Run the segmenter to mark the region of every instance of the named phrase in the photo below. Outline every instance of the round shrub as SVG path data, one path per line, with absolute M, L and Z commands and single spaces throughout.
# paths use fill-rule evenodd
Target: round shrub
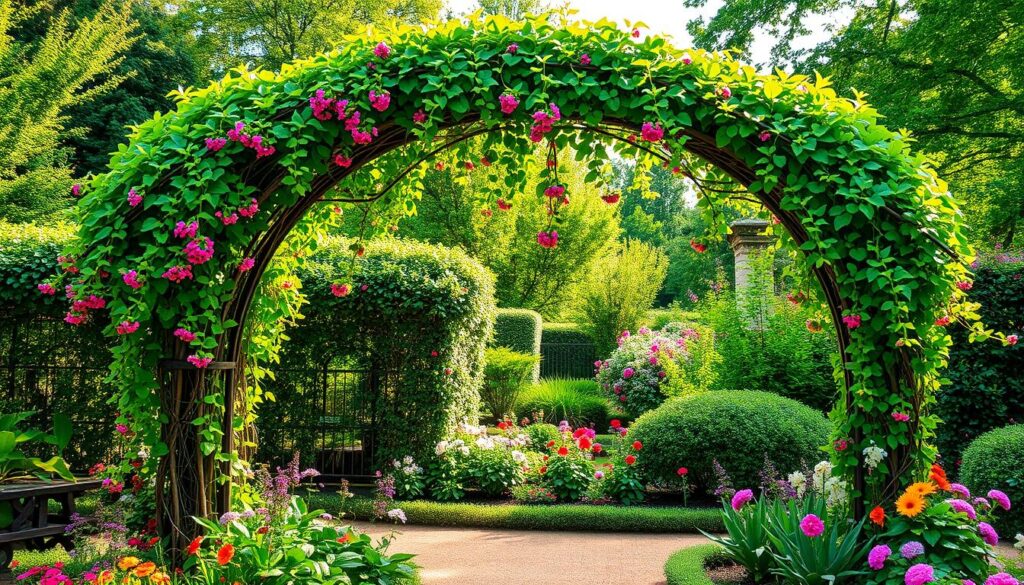
M 737 489 L 758 487 L 760 471 L 764 466 L 766 455 L 780 472 L 787 473 L 815 463 L 821 458 L 819 447 L 828 443 L 832 425 L 821 413 L 796 401 L 765 392 L 749 391 L 712 391 L 687 397 L 671 398 L 656 409 L 639 417 L 630 428 L 629 437 L 643 444 L 643 457 L 638 458 L 638 464 L 646 479 L 668 481 L 676 478 L 679 467 L 688 467 L 690 480 L 699 492 L 715 490 L 713 463 L 716 459 L 728 473 Z
M 1024 424 L 1016 424 L 993 430 L 981 435 L 971 443 L 963 453 L 960 474 L 961 482 L 967 486 L 975 496 L 985 496 L 991 488 L 1001 490 L 1009 496 L 1013 505 L 1010 511 L 997 511 L 995 527 L 1002 537 L 1010 539 L 1019 532 L 1024 532 L 1024 464 Z

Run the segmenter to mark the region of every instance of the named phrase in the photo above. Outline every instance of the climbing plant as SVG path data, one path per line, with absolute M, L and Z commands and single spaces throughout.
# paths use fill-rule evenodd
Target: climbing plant
M 481 135 L 488 164 L 505 170 L 506 181 L 480 190 L 475 196 L 498 213 L 512 205 L 546 205 L 552 221 L 537 235 L 538 245 L 550 250 L 574 237 L 559 230 L 559 210 L 572 203 L 558 175 L 558 157 L 574 156 L 590 165 L 589 181 L 600 182 L 610 153 L 639 159 L 642 170 L 658 163 L 693 180 L 701 192 L 700 205 L 718 234 L 726 233 L 720 207 L 732 197 L 759 201 L 800 247 L 830 306 L 844 356 L 845 400 L 838 408 L 836 436 L 849 446 L 833 458 L 871 501 L 926 465 L 935 454 L 928 442 L 937 421 L 929 412 L 949 345 L 945 323 L 977 320 L 958 283 L 969 282 L 970 251 L 960 229 L 955 201 L 906 133 L 888 130 L 862 96 L 838 97 L 824 78 L 759 73 L 726 54 L 677 49 L 661 38 L 621 30 L 609 22 L 571 22 L 556 14 L 514 23 L 496 16 L 345 37 L 341 50 L 282 66 L 281 72 L 237 70 L 210 87 L 178 94 L 177 109 L 137 126 L 112 161 L 110 171 L 81 185 L 79 244 L 68 251 L 62 283 L 70 284 L 68 322 L 81 323 L 99 310 L 110 311 L 109 336 L 117 336 L 110 378 L 121 389 L 120 414 L 157 456 L 191 449 L 171 444 L 194 430 L 201 458 L 162 460 L 160 470 L 196 468 L 182 489 L 199 486 L 196 509 L 207 514 L 213 462 L 238 462 L 231 436 L 241 432 L 259 397 L 261 369 L 273 360 L 285 323 L 296 315 L 303 296 L 294 271 L 338 212 L 357 215 L 362 240 L 392 232 L 399 217 L 414 211 L 423 175 L 435 168 L 432 156 Z M 550 148 L 536 193 L 519 193 L 528 173 L 517 161 L 539 142 Z M 868 479 L 854 473 L 864 447 L 884 444 L 890 456 Z M 247 376 L 217 377 L 222 368 L 240 372 L 245 361 Z M 339 277 L 336 292 L 345 295 L 352 284 Z M 976 338 L 993 335 L 974 323 Z M 358 240 L 350 250 L 355 257 L 364 249 Z M 196 414 L 179 405 L 200 405 Z

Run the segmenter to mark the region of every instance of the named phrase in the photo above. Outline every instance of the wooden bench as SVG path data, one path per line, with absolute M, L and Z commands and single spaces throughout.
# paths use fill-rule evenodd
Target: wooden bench
M 0 572 L 6 571 L 13 557 L 14 544 L 23 543 L 29 550 L 43 550 L 59 544 L 67 550 L 71 550 L 72 540 L 65 530 L 75 510 L 75 499 L 83 493 L 101 487 L 101 480 L 84 479 L 76 482 L 61 481 L 13 484 L 0 486 L 0 504 L 9 504 L 12 514 L 12 524 L 0 530 Z M 59 504 L 60 511 L 50 512 L 50 500 Z

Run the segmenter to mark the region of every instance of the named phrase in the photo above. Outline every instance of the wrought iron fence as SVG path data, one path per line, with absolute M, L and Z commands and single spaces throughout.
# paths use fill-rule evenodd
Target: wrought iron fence
M 591 378 L 594 374 L 594 362 L 597 358 L 595 347 L 592 343 L 541 343 L 541 378 Z

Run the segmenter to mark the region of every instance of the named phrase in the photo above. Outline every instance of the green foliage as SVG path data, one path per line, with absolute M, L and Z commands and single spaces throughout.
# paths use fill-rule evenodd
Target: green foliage
M 684 548 L 672 554 L 665 563 L 664 569 L 667 585 L 715 585 L 705 572 L 705 567 L 713 565 L 725 559 L 720 546 L 712 544 L 705 544 Z
M 1024 512 L 1021 505 L 1024 500 L 1024 468 L 1020 465 L 1024 457 L 1024 425 L 1017 424 L 989 431 L 976 439 L 964 450 L 960 470 L 961 481 L 977 495 L 984 495 L 989 489 L 995 489 L 1005 492 L 1010 498 L 1014 505 L 1012 509 L 1001 514 L 996 521 L 995 527 L 1008 537 L 1020 532 L 1024 532 Z
M 505 494 L 509 489 L 523 482 L 523 474 L 522 465 L 516 461 L 512 450 L 499 448 L 486 449 L 471 447 L 471 451 L 465 462 L 463 480 L 466 485 L 478 488 L 483 495 L 492 498 L 497 498 Z
M 772 573 L 781 577 L 787 583 L 796 583 L 802 585 L 831 585 L 835 583 L 862 583 L 868 572 L 865 568 L 868 552 L 874 539 L 861 537 L 865 519 L 855 522 L 849 519 L 843 514 L 830 514 L 824 498 L 810 493 L 801 500 L 775 501 L 768 516 L 768 535 L 772 545 L 771 554 L 774 558 Z M 801 520 L 812 513 L 825 523 L 823 534 L 813 537 L 805 535 L 801 528 Z
M 546 378 L 567 378 L 588 377 L 593 374 L 596 349 L 589 335 L 577 323 L 544 323 L 543 327 L 541 348 L 542 362 L 542 375 Z
M 520 353 L 538 356 L 538 362 L 534 367 L 531 380 L 535 382 L 539 379 L 539 359 L 541 346 L 542 324 L 542 318 L 540 314 L 528 309 L 520 309 L 500 308 L 495 312 L 494 329 L 494 336 L 491 346 L 496 347 L 504 347 Z
M 556 503 L 557 498 L 553 492 L 545 486 L 533 484 L 524 484 L 513 487 L 511 491 L 513 499 L 518 503 L 523 504 L 546 504 L 548 505 Z
M 44 217 L 68 204 L 72 181 L 67 149 L 61 148 L 59 143 L 68 123 L 67 115 L 70 107 L 116 86 L 122 79 L 114 73 L 123 54 L 134 42 L 135 25 L 131 17 L 132 3 L 104 2 L 93 17 L 73 21 L 67 8 L 54 16 L 46 30 L 20 43 L 13 38 L 14 28 L 23 20 L 31 16 L 34 9 L 18 5 L 10 0 L 0 0 L 0 216 L 8 221 L 23 222 Z
M 549 323 L 545 322 L 542 327 L 542 344 L 578 344 L 582 345 L 593 343 L 588 333 L 577 323 Z M 587 365 L 592 368 L 592 363 Z
M 64 415 L 53 415 L 53 431 L 43 431 L 38 429 L 24 428 L 23 424 L 34 412 L 19 412 L 15 413 L 0 413 L 0 483 L 20 481 L 33 478 L 48 481 L 55 476 L 67 480 L 74 480 L 65 460 L 60 455 L 70 441 L 72 433 L 70 418 Z M 57 455 L 45 459 L 29 454 L 40 444 L 50 445 L 49 451 L 56 451 Z
M 605 255 L 596 262 L 581 296 L 578 321 L 596 344 L 600 355 L 609 352 L 615 347 L 615 339 L 623 331 L 636 329 L 646 313 L 651 308 L 664 280 L 669 260 L 660 249 L 636 240 L 627 240 L 615 252 Z
M 636 462 L 644 457 L 643 446 L 635 443 L 631 437 L 627 439 L 625 435 L 616 434 L 610 443 L 601 443 L 609 456 L 608 465 L 600 482 L 600 494 L 624 505 L 635 505 L 644 501 L 646 496 L 646 486 L 640 475 Z
M 484 341 L 490 334 L 494 310 L 493 281 L 485 269 L 461 252 L 415 242 L 383 241 L 370 243 L 354 267 L 352 293 L 341 297 L 333 295 L 331 285 L 349 281 L 347 241 L 331 240 L 319 249 L 301 273 L 308 305 L 304 308 L 305 318 L 287 331 L 290 341 L 281 356 L 281 369 L 314 369 L 329 360 L 353 359 L 377 375 L 388 392 L 382 396 L 352 397 L 374 403 L 379 410 L 376 455 L 378 465 L 410 455 L 419 460 L 432 451 L 436 442 L 453 433 L 458 422 L 478 415 L 479 389 L 483 383 Z M 261 437 L 320 413 L 303 412 L 293 408 L 293 395 L 306 391 L 298 377 L 283 376 L 281 384 L 267 385 L 275 391 L 276 402 L 262 405 L 268 414 L 260 421 Z M 305 402 L 318 409 L 316 400 Z
M 496 419 L 515 414 L 515 410 L 523 390 L 532 379 L 535 368 L 539 362 L 541 356 L 516 352 L 504 347 L 488 348 L 485 352 L 484 382 L 480 390 L 481 399 Z
M 721 547 L 723 556 L 743 567 L 755 582 L 762 582 L 770 576 L 775 560 L 772 554 L 769 533 L 769 515 L 772 510 L 772 503 L 765 498 L 758 498 L 751 503 L 735 511 L 728 502 L 723 500 L 721 515 L 727 536 L 706 535 Z
M 780 469 L 796 470 L 819 459 L 819 448 L 828 443 L 831 425 L 821 413 L 792 400 L 767 393 L 752 391 L 712 391 L 690 397 L 669 399 L 662 406 L 639 417 L 630 428 L 630 438 L 643 442 L 645 455 L 637 461 L 641 471 L 647 479 L 669 481 L 675 478 L 677 469 L 682 466 L 689 468 L 691 484 L 699 491 L 714 489 L 713 461 L 717 460 L 730 474 L 738 488 L 753 487 L 760 484 L 759 471 L 763 468 L 765 455 Z
M 946 377 L 950 381 L 943 386 L 938 396 L 936 412 L 943 422 L 937 430 L 936 442 L 945 461 L 957 461 L 969 442 L 989 430 L 1017 421 L 1024 421 L 1024 375 L 1024 343 L 1013 346 L 970 343 L 968 332 L 960 327 L 950 327 L 953 340 Z M 985 322 L 1002 330 L 1020 333 L 1024 323 L 1024 263 L 1007 261 L 1016 254 L 1012 251 L 999 251 L 995 254 L 985 254 L 976 268 L 974 285 L 968 294 L 971 300 L 981 305 L 979 312 Z
M 697 508 L 662 506 L 655 507 L 606 505 L 600 506 L 565 504 L 539 506 L 525 505 L 463 503 L 446 503 L 419 500 L 400 503 L 411 525 L 474 527 L 525 530 L 571 531 L 590 531 L 607 532 L 612 525 L 618 533 L 696 533 L 700 530 L 719 533 L 723 529 L 720 511 L 713 508 Z M 368 519 L 372 513 L 370 499 L 356 496 L 353 500 L 352 511 L 357 519 Z M 310 502 L 328 510 L 337 510 L 339 503 L 336 494 L 324 494 L 310 497 Z
M 556 424 L 564 420 L 574 427 L 592 426 L 597 429 L 607 429 L 608 422 L 614 415 L 613 407 L 603 395 L 595 382 L 583 379 L 548 379 L 534 385 L 527 390 L 520 399 L 517 411 L 517 418 L 528 418 L 533 422 L 541 412 L 546 423 Z
M 558 428 L 553 424 L 541 422 L 533 422 L 523 428 L 530 440 L 530 445 L 532 450 L 542 453 L 550 453 L 550 448 L 546 445 L 551 441 L 557 441 L 560 435 Z
M 0 284 L 0 303 L 4 308 L 4 314 L 22 318 L 26 315 L 36 313 L 61 314 L 63 309 L 53 296 L 42 295 L 36 287 L 40 283 L 52 278 L 58 270 L 57 258 L 62 248 L 68 244 L 72 235 L 72 228 L 66 224 L 59 223 L 46 226 L 30 224 L 12 224 L 0 220 Z
M 653 330 L 658 330 L 663 328 L 670 323 L 703 323 L 700 313 L 693 311 L 689 311 L 676 307 L 661 309 L 653 309 L 647 312 L 644 320 L 641 325 Z
M 340 180 L 344 211 L 364 214 L 363 239 L 388 233 L 393 222 L 373 220 L 412 213 L 436 143 L 454 125 L 475 123 L 474 131 L 497 130 L 482 138 L 481 148 L 498 153 L 492 164 L 510 170 L 504 184 L 490 184 L 473 195 L 483 205 L 504 196 L 521 206 L 527 171 L 519 162 L 535 148 L 529 137 L 534 112 L 555 101 L 565 119 L 602 127 L 598 138 L 557 131 L 550 135 L 554 153 L 570 151 L 586 162 L 593 181 L 601 181 L 604 161 L 612 152 L 630 159 L 643 152 L 633 143 L 614 139 L 623 124 L 634 131 L 644 123 L 659 124 L 667 137 L 656 150 L 670 167 L 681 166 L 705 178 L 704 165 L 691 166 L 688 150 L 729 153 L 734 172 L 753 179 L 746 191 L 771 203 L 783 225 L 793 230 L 807 265 L 832 276 L 846 313 L 861 317 L 860 327 L 847 329 L 850 417 L 838 419 L 837 436 L 859 438 L 836 464 L 843 474 L 857 464 L 856 454 L 872 441 L 890 446 L 894 455 L 871 478 L 882 483 L 898 470 L 926 467 L 936 452 L 927 444 L 937 420 L 929 414 L 950 339 L 934 321 L 947 313 L 973 324 L 977 339 L 1005 339 L 979 325 L 957 282 L 970 280 L 965 267 L 947 256 L 971 257 L 955 202 L 922 155 L 911 151 L 908 137 L 880 126 L 880 115 L 863 101 L 841 98 L 820 79 L 776 74 L 760 75 L 724 54 L 677 50 L 656 36 L 639 41 L 607 22 L 570 24 L 543 17 L 522 22 L 468 20 L 351 37 L 341 49 L 272 72 L 236 72 L 209 88 L 181 93 L 177 111 L 140 124 L 112 161 L 111 172 L 91 179 L 76 211 L 82 219 L 78 244 L 68 251 L 79 267 L 77 294 L 104 296 L 112 323 L 140 319 L 142 333 L 118 337 L 110 377 L 119 388 L 119 411 L 132 414 L 133 431 L 158 457 L 167 450 L 159 436 L 157 361 L 170 353 L 213 359 L 229 338 L 246 340 L 239 349 L 253 372 L 261 372 L 276 355 L 282 319 L 292 316 L 303 299 L 298 286 L 282 287 L 336 215 L 319 201 Z M 176 221 L 197 220 L 216 246 L 213 261 L 193 265 L 193 279 L 174 284 L 160 277 L 168 268 L 187 262 L 179 242 L 170 239 Z M 360 132 L 381 131 L 380 148 L 365 148 L 337 121 L 316 120 L 307 100 L 320 88 L 328 98 L 345 97 L 362 113 Z M 222 137 L 240 121 L 276 152 L 257 161 L 252 150 L 233 140 L 215 153 L 205 148 L 204 139 Z M 231 330 L 241 325 L 224 314 L 237 289 L 254 290 L 258 278 L 262 287 L 240 336 Z M 697 204 L 721 235 L 726 228 L 716 210 L 735 185 L 712 174 L 721 187 L 703 193 Z M 223 407 L 215 398 L 196 430 L 205 437 L 220 437 Z M 226 226 L 212 214 L 247 207 L 256 196 L 260 210 L 254 217 Z M 523 101 L 511 115 L 501 114 L 498 99 L 507 89 Z M 137 268 L 146 284 L 138 290 L 124 286 L 115 276 Z M 185 323 L 198 334 L 188 345 L 179 344 L 168 333 Z M 369 90 L 391 92 L 386 113 L 370 107 Z M 239 275 L 232 267 L 254 249 L 258 268 Z M 331 166 L 333 154 L 356 157 L 353 166 L 340 170 Z M 908 424 L 892 425 L 893 409 L 916 413 Z M 374 57 L 374 47 L 383 40 L 394 49 L 388 60 Z M 595 303 L 604 315 L 623 315 L 610 300 Z M 125 198 L 132 188 L 144 198 L 132 209 Z M 689 143 L 695 127 L 714 140 Z M 219 442 L 204 441 L 204 452 L 214 459 Z M 292 238 L 279 248 L 275 235 L 291 229 Z M 592 56 L 592 67 L 578 67 L 579 52 Z M 249 403 L 260 385 L 246 385 Z M 615 293 L 615 303 L 640 286 Z M 506 52 L 511 41 L 520 45 L 518 54 Z M 383 176 L 405 179 L 381 186 Z M 426 120 L 416 123 L 412 115 L 421 110 Z M 621 255 L 602 259 L 611 268 Z M 541 171 L 553 180 L 557 168 Z

